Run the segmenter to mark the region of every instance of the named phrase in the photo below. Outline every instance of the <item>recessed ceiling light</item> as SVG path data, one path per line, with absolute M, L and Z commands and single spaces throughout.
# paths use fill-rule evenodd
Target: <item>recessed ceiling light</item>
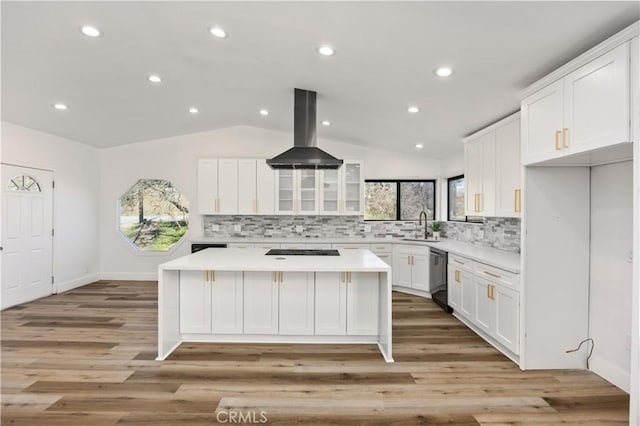
M 212 35 L 218 38 L 225 38 L 227 37 L 227 33 L 222 29 L 218 27 L 213 27 L 209 30 Z
M 407 108 L 407 111 L 410 113 L 416 113 L 420 111 L 419 107 L 415 106 L 411 106 Z
M 434 72 L 437 76 L 442 77 L 448 77 L 452 75 L 453 71 L 451 68 L 447 67 L 438 67 Z
M 320 123 L 324 126 L 330 126 L 331 124 L 331 122 L 327 120 L 325 120 Z
M 318 48 L 318 53 L 319 53 L 324 56 L 331 56 L 335 53 L 333 48 L 327 45 L 323 45 Z
M 84 26 L 81 28 L 81 32 L 85 35 L 89 37 L 98 37 L 101 35 L 101 31 L 98 29 L 94 27 L 90 26 Z
M 421 143 L 417 144 L 416 143 L 415 148 L 420 149 L 424 148 L 423 147 L 423 144 L 419 144 Z
M 269 114 L 268 110 L 264 109 L 262 109 L 259 111 L 260 115 L 264 116 L 268 116 Z
M 190 107 L 188 111 L 189 111 L 189 113 L 193 114 L 197 114 L 199 112 L 198 108 L 194 107 Z
M 57 110 L 67 110 L 68 108 L 69 107 L 65 104 L 61 103 L 56 103 L 52 106 Z
M 153 83 L 159 83 L 162 81 L 160 76 L 153 74 L 148 76 L 148 80 Z

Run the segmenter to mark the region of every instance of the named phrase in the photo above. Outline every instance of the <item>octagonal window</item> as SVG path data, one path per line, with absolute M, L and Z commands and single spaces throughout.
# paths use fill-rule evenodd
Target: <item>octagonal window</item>
M 176 189 L 170 181 L 157 179 L 141 179 L 119 198 L 119 230 L 126 239 L 141 251 L 169 251 L 184 235 L 188 229 L 188 199 Z

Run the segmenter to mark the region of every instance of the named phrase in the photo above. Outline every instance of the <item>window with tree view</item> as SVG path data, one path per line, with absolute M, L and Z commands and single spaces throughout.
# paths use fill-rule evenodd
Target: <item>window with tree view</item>
M 119 229 L 125 238 L 141 251 L 167 251 L 179 241 L 188 230 L 188 200 L 168 180 L 152 179 L 141 179 L 119 198 Z
M 433 220 L 435 216 L 435 180 L 366 180 L 365 185 L 365 220 L 418 220 L 421 212 L 425 211 L 429 220 Z
M 448 221 L 466 221 L 465 211 L 464 190 L 464 175 L 453 177 L 448 179 Z

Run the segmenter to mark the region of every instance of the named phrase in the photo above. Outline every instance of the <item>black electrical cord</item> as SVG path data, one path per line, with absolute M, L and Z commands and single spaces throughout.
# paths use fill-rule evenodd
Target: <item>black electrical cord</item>
M 586 339 L 582 340 L 577 347 L 577 348 L 571 350 L 567 350 L 566 353 L 570 353 L 578 351 L 584 343 L 589 342 L 591 343 L 591 348 L 587 357 L 586 364 L 588 370 L 589 366 L 589 360 L 592 355 L 595 345 L 594 341 L 591 337 Z

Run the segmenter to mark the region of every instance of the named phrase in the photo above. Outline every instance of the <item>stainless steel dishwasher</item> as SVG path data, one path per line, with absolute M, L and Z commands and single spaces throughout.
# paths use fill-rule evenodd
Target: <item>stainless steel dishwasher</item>
M 429 275 L 430 291 L 433 301 L 444 309 L 447 313 L 452 313 L 453 309 L 448 306 L 447 281 L 447 252 L 430 247 L 430 264 Z

